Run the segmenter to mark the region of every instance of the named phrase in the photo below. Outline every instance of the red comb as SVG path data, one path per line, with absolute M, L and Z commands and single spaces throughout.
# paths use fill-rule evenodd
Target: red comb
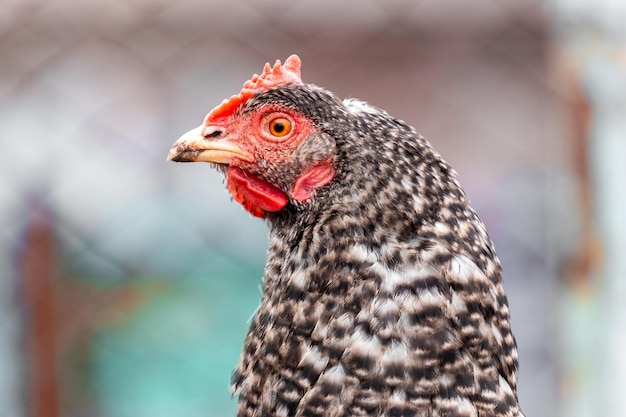
M 225 100 L 208 114 L 206 118 L 206 122 L 211 122 L 222 117 L 227 116 L 231 114 L 251 97 L 255 94 L 273 87 L 285 84 L 302 84 L 300 71 L 301 61 L 297 55 L 290 55 L 283 65 L 278 59 L 272 68 L 267 62 L 261 75 L 254 74 L 251 79 L 245 82 L 240 93 Z

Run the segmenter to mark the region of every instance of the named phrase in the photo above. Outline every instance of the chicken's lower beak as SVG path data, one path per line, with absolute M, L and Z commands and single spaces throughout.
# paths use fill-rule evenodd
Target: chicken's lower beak
M 251 162 L 254 158 L 250 154 L 228 140 L 228 138 L 215 139 L 205 136 L 206 127 L 202 125 L 186 133 L 177 140 L 168 153 L 167 160 L 178 162 L 208 162 L 220 164 L 230 164 L 232 158 L 236 157 L 243 160 Z

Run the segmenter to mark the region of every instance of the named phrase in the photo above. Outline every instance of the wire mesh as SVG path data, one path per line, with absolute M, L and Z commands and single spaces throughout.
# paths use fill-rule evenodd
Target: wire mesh
M 564 265 L 576 250 L 581 228 L 576 202 L 578 186 L 571 167 L 569 101 L 553 78 L 549 24 L 539 1 L 506 2 L 483 0 L 467 5 L 457 1 L 333 1 L 302 2 L 235 0 L 229 2 L 179 1 L 80 2 L 76 0 L 14 1 L 0 10 L 0 215 L 4 226 L 0 231 L 1 288 L 0 341 L 0 417 L 37 416 L 226 416 L 235 413 L 228 386 L 229 375 L 236 362 L 248 321 L 258 301 L 266 244 L 264 226 L 230 202 L 219 175 L 202 166 L 178 166 L 164 162 L 167 151 L 179 134 L 200 123 L 208 109 L 233 94 L 263 63 L 298 53 L 303 61 L 303 80 L 326 87 L 342 97 L 359 97 L 416 126 L 455 167 L 479 214 L 485 220 L 502 258 L 521 359 L 520 394 L 523 408 L 529 416 L 556 416 L 559 391 L 558 288 Z

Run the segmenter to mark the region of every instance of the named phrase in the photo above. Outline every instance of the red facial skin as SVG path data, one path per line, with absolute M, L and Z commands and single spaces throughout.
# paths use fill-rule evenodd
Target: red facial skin
M 272 184 L 251 173 L 250 169 L 254 167 L 254 171 L 263 171 L 258 164 L 262 159 L 264 164 L 278 166 L 287 165 L 298 147 L 308 136 L 315 132 L 315 128 L 311 121 L 293 110 L 269 106 L 261 108 L 258 112 L 242 115 L 236 114 L 213 121 L 209 124 L 226 132 L 230 142 L 236 145 L 255 159 L 251 162 L 241 160 L 235 156 L 231 159 L 227 173 L 227 186 L 234 199 L 255 217 L 266 217 L 268 213 L 278 211 L 288 204 L 290 196 L 295 201 L 303 202 L 311 198 L 317 189 L 327 184 L 334 178 L 335 172 L 330 159 L 308 167 L 297 177 L 292 189 L 286 193 Z M 270 130 L 270 122 L 276 119 L 284 119 L 290 123 L 289 132 L 279 137 Z
M 310 166 L 302 167 L 302 161 L 295 161 L 298 148 L 306 138 L 317 132 L 311 121 L 296 111 L 271 104 L 259 107 L 254 111 L 241 114 L 240 109 L 256 94 L 281 85 L 303 85 L 300 72 L 301 62 L 297 55 L 291 55 L 282 65 L 279 60 L 272 66 L 266 63 L 260 75 L 254 75 L 246 82 L 239 93 L 225 100 L 206 116 L 203 124 L 180 137 L 168 153 L 168 159 L 179 162 L 210 162 L 229 166 L 226 173 L 228 189 L 235 200 L 242 204 L 247 211 L 258 217 L 266 217 L 268 213 L 280 211 L 291 201 L 304 202 L 312 198 L 316 190 L 332 181 L 335 175 L 332 156 L 325 160 L 312 162 Z M 277 184 L 273 184 L 261 177 L 274 178 Z M 271 121 L 280 121 L 278 129 Z M 284 166 L 284 172 L 279 171 Z

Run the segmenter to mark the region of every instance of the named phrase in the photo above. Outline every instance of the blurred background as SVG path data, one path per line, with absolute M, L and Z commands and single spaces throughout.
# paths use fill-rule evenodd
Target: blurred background
M 297 52 L 303 60 L 303 81 L 323 86 L 343 97 L 359 97 L 416 126 L 457 170 L 475 208 L 487 224 L 502 261 L 520 355 L 519 393 L 526 416 L 622 416 L 626 385 L 626 256 L 626 106 L 626 2 L 615 0 L 473 0 L 353 0 L 349 1 L 153 0 L 108 1 L 50 0 L 1 0 L 0 21 L 0 417 L 51 417 L 234 416 L 228 381 L 258 299 L 266 249 L 266 228 L 229 199 L 220 175 L 203 164 L 180 165 L 164 161 L 170 146 L 179 135 L 200 123 L 208 110 L 233 93 L 264 64 Z

